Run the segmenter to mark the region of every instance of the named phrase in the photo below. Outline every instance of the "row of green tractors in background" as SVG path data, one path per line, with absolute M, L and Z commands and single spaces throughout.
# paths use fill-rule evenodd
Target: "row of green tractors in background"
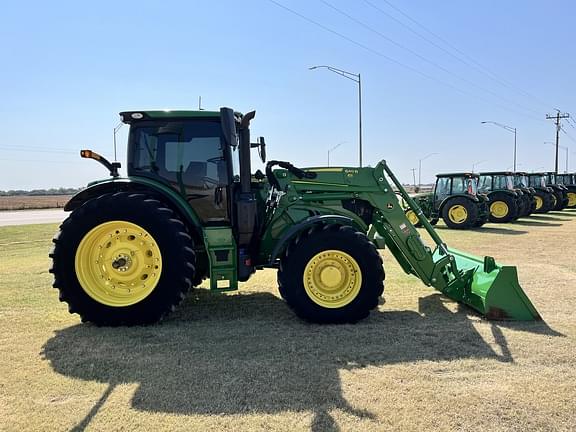
M 413 198 L 419 205 L 427 219 L 434 225 L 442 218 L 448 227 L 454 229 L 466 229 L 480 227 L 488 222 L 505 223 L 536 213 L 546 213 L 550 211 L 560 211 L 566 208 L 576 208 L 576 174 L 532 173 L 503 171 L 499 172 L 438 174 L 433 192 L 416 194 Z M 416 226 L 421 225 L 414 210 L 406 206 L 406 216 Z

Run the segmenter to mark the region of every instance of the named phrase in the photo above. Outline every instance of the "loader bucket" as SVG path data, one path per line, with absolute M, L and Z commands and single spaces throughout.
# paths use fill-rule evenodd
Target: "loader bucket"
M 489 319 L 500 320 L 507 320 L 528 321 L 541 319 L 539 314 L 519 284 L 516 267 L 512 266 L 499 266 L 492 257 L 480 258 L 451 248 L 447 250 L 455 259 L 456 266 L 462 277 L 460 281 L 455 281 L 456 286 L 452 289 L 442 290 L 445 295 L 474 309 Z

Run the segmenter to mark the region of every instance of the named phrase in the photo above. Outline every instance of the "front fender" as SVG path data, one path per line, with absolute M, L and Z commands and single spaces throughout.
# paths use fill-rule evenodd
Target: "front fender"
M 352 226 L 360 231 L 365 232 L 366 227 L 361 226 L 351 218 L 345 216 L 335 215 L 317 215 L 305 219 L 289 228 L 280 238 L 275 245 L 270 256 L 269 265 L 273 265 L 276 260 L 296 236 L 315 225 L 320 225 L 335 224 L 343 226 Z

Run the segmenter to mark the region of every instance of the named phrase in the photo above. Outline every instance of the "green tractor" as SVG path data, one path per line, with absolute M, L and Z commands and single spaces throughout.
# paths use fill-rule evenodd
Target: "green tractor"
M 546 213 L 554 209 L 557 203 L 557 200 L 553 188 L 547 186 L 547 176 L 543 173 L 527 173 L 526 175 L 528 179 L 528 185 L 535 190 L 535 196 L 536 204 L 535 213 Z
M 526 206 L 525 213 L 521 216 L 528 216 L 535 212 L 537 204 L 536 194 L 536 190 L 532 187 L 529 186 L 529 181 L 527 173 L 521 172 L 515 172 L 513 175 L 514 188 L 518 189 L 524 193 L 524 197 L 526 201 Z
M 137 325 L 157 322 L 177 307 L 188 291 L 209 277 L 211 291 L 238 290 L 238 281 L 247 281 L 258 269 L 277 269 L 279 293 L 299 317 L 315 323 L 356 323 L 377 307 L 384 288 L 384 268 L 378 249 L 388 247 L 405 272 L 491 319 L 539 320 L 538 313 L 518 283 L 516 267 L 498 265 L 492 257 L 475 257 L 447 247 L 383 160 L 375 168 L 339 167 L 299 168 L 282 161 L 267 161 L 265 172 L 251 170 L 251 148 L 257 148 L 265 161 L 265 139 L 250 142 L 250 123 L 256 112 L 241 114 L 225 107 L 219 111 L 132 111 L 120 113 L 123 122 L 130 125 L 127 156 L 127 177 L 119 177 L 120 166 L 89 150 L 81 151 L 81 157 L 95 159 L 109 169 L 111 178 L 95 181 L 65 204 L 65 210 L 72 211 L 53 240 L 51 273 L 61 298 L 82 320 L 101 325 Z M 408 221 L 394 191 L 394 185 L 432 238 L 434 248 L 425 245 L 417 229 Z M 472 197 L 454 201 L 468 210 Z M 462 189 L 466 190 L 469 177 L 463 177 Z
M 567 208 L 576 208 L 576 174 L 558 174 L 556 177 L 556 181 L 560 184 L 566 187 L 568 200 Z
M 569 203 L 568 188 L 557 181 L 555 172 L 545 172 L 546 184 L 548 187 L 552 188 L 555 199 L 555 205 L 554 210 L 559 211 L 566 209 Z
M 489 218 L 490 222 L 499 223 L 506 223 L 518 219 L 519 217 L 529 215 L 532 207 L 532 200 L 531 196 L 525 194 L 520 189 L 516 189 L 514 185 L 514 174 L 511 172 L 485 172 L 480 174 L 479 180 L 478 191 L 487 195 L 489 199 L 489 209 L 490 213 Z
M 449 174 L 438 174 L 433 192 L 417 194 L 413 197 L 432 225 L 436 225 L 440 217 L 450 229 L 466 229 L 480 227 L 486 223 L 489 217 L 488 200 L 486 196 L 477 193 L 478 174 L 469 173 L 451 173 Z M 419 222 L 414 210 L 408 206 L 404 206 L 406 215 L 413 225 L 421 227 L 421 222 Z

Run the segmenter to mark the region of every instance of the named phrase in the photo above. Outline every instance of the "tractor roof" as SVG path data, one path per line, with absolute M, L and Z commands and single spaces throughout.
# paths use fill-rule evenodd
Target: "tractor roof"
M 531 173 L 527 173 L 528 176 L 542 176 L 547 175 L 547 173 L 541 172 L 533 172 Z
M 138 121 L 149 120 L 178 119 L 210 118 L 220 118 L 220 111 L 203 111 L 205 110 L 198 111 L 176 110 L 142 110 L 140 111 L 125 111 L 120 113 L 123 122 L 129 124 Z
M 438 174 L 435 176 L 439 178 L 446 177 L 472 177 L 476 178 L 480 176 L 479 175 L 475 173 L 466 172 L 463 172 L 459 173 L 446 173 Z
M 488 175 L 498 175 L 513 176 L 514 174 L 514 172 L 508 171 L 493 171 L 489 172 L 484 172 L 480 173 L 481 176 Z

